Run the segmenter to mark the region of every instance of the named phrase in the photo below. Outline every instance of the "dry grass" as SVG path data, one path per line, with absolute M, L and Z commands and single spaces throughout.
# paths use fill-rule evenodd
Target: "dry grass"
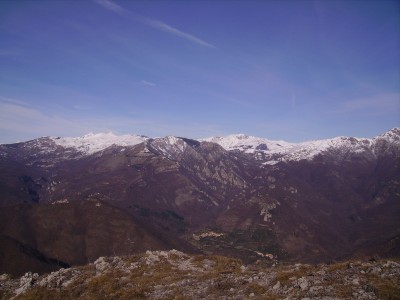
M 386 282 L 377 285 L 377 291 L 375 292 L 377 296 L 381 299 L 388 300 L 400 300 L 400 288 L 398 284 L 394 284 L 390 282 Z
M 353 291 L 352 286 L 342 284 L 344 285 L 335 285 L 334 288 L 334 295 L 342 299 L 349 299 L 354 298 L 353 295 Z
M 262 295 L 266 293 L 267 291 L 267 289 L 263 286 L 257 283 L 252 283 L 248 285 L 247 290 L 246 290 L 248 294 L 253 293 L 254 293 L 255 296 L 260 295 Z
M 311 265 L 302 265 L 298 267 L 296 268 L 298 269 L 287 269 L 287 267 L 284 267 L 284 268 L 277 271 L 276 280 L 280 282 L 281 284 L 285 285 L 289 283 L 291 278 L 296 278 L 296 279 L 310 275 L 314 271 L 316 267 Z
M 292 288 L 290 295 L 294 299 L 305 297 L 310 297 L 310 289 L 301 290 L 295 280 L 305 277 L 311 285 L 322 287 L 318 295 L 347 299 L 358 297 L 353 293 L 359 293 L 363 290 L 370 293 L 374 293 L 378 299 L 391 300 L 400 300 L 400 279 L 395 268 L 391 274 L 390 264 L 385 268 L 384 263 L 356 262 L 343 262 L 330 265 L 313 265 L 281 266 L 271 269 L 269 273 L 259 267 L 242 271 L 242 261 L 230 257 L 198 255 L 189 257 L 176 255 L 159 256 L 159 260 L 149 261 L 142 255 L 124 257 L 125 267 L 135 266 L 129 270 L 112 268 L 96 276 L 95 266 L 91 265 L 79 268 L 80 274 L 68 287 L 61 290 L 53 290 L 41 287 L 36 287 L 15 299 L 20 300 L 66 300 L 79 299 L 86 300 L 97 299 L 101 300 L 116 299 L 126 300 L 131 299 L 143 299 L 156 295 L 162 299 L 172 299 L 181 300 L 194 298 L 217 299 L 225 297 L 241 295 L 245 298 L 254 293 L 254 299 L 282 299 L 285 290 Z M 269 284 L 265 284 L 265 279 L 251 277 L 261 271 L 270 279 Z M 385 272 L 383 277 L 381 272 L 370 271 L 379 266 Z M 279 281 L 282 288 L 273 290 L 272 286 Z M 1 300 L 11 298 L 3 292 L 0 296 Z M 189 267 L 189 270 L 181 269 L 177 266 Z M 353 284 L 355 278 L 359 283 Z M 196 269 L 190 270 L 190 265 Z
M 73 299 L 69 297 L 67 292 L 59 292 L 54 290 L 50 290 L 42 287 L 39 287 L 29 291 L 26 293 L 15 298 L 17 300 L 56 300 Z
M 400 278 L 396 277 L 397 278 L 382 278 L 376 275 L 370 275 L 368 280 L 372 289 L 375 294 L 379 299 L 390 300 L 400 300 Z
M 211 259 L 216 264 L 214 267 L 215 272 L 220 273 L 236 273 L 240 272 L 240 267 L 242 266 L 242 262 L 238 259 L 231 258 L 220 256 L 212 256 L 208 259 Z
M 332 273 L 334 272 L 346 270 L 348 268 L 349 264 L 348 262 L 339 262 L 341 263 L 336 263 L 328 265 L 328 272 Z
M 204 260 L 209 259 L 209 257 L 204 255 L 196 255 L 191 258 L 191 262 L 194 266 L 199 267 L 201 267 L 203 264 Z
M 129 299 L 128 296 L 130 294 L 134 297 L 145 297 L 144 291 L 140 287 L 136 286 L 133 288 L 125 289 L 118 279 L 122 274 L 114 273 L 109 273 L 91 279 L 88 283 L 86 289 L 85 293 L 80 297 L 83 299 L 105 299 Z M 129 294 L 125 293 L 129 290 Z

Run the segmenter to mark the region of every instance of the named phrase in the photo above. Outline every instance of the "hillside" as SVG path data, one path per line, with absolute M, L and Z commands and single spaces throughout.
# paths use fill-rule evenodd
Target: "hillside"
M 152 138 L 134 135 L 92 134 L 77 138 L 46 137 L 26 142 L 0 146 L 0 271 L 19 276 L 29 271 L 42 273 L 57 269 L 61 266 L 84 265 L 102 256 L 129 255 L 149 250 L 177 249 L 184 252 L 223 255 L 241 259 L 246 263 L 252 263 L 260 259 L 271 265 L 277 262 L 318 263 L 371 257 L 377 255 L 384 257 L 400 257 L 400 130 L 396 128 L 372 139 L 344 137 L 293 144 L 240 135 L 199 140 L 176 137 Z
M 43 275 L 29 273 L 12 281 L 5 275 L 0 276 L 0 291 L 1 299 L 8 299 L 13 295 L 16 300 L 29 299 L 175 299 L 372 299 L 400 299 L 400 261 L 381 260 L 362 261 L 351 261 L 334 264 L 309 265 L 305 264 L 264 266 L 261 264 L 243 265 L 240 260 L 219 256 L 191 256 L 175 250 L 169 251 L 149 251 L 140 255 L 121 257 L 101 257 L 89 265 L 67 269 Z

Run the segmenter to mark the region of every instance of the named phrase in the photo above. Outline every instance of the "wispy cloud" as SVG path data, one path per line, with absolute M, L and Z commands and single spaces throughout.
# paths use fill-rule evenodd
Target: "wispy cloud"
M 154 137 L 161 136 L 171 135 L 191 137 L 202 137 L 210 135 L 216 130 L 213 126 L 209 127 L 203 124 L 182 124 L 168 120 L 164 120 L 161 116 L 145 117 L 136 117 L 109 115 L 91 115 L 91 113 L 75 115 L 63 115 L 59 111 L 52 113 L 45 113 L 38 108 L 31 106 L 23 101 L 5 98 L 0 96 L 0 144 L 5 143 L 11 143 L 33 139 L 43 136 L 80 136 L 92 132 L 107 132 L 111 131 L 120 134 L 142 134 Z
M 23 133 L 29 135 L 33 135 L 36 137 L 46 135 L 57 135 L 69 132 L 80 133 L 84 132 L 84 128 L 79 124 L 75 122 L 56 115 L 46 115 L 34 108 L 19 103 L 6 101 L 0 101 L 0 130 L 6 132 L 10 135 Z M 4 138 L 3 134 L 1 138 Z
M 391 113 L 400 111 L 400 93 L 392 93 L 390 94 L 380 94 L 369 97 L 349 100 L 341 103 L 340 107 L 332 112 L 330 113 L 335 114 L 352 113 L 357 112 L 368 111 L 372 114 L 376 115 L 377 114 Z
M 6 103 L 16 104 L 18 105 L 27 106 L 30 105 L 26 102 L 22 100 L 12 98 L 1 96 L 0 97 L 0 104 L 1 102 Z
M 76 105 L 72 105 L 72 108 L 78 111 L 89 111 L 92 109 L 88 106 L 81 105 L 77 104 L 74 104 Z
M 80 136 L 92 132 L 122 131 L 132 133 L 140 133 L 147 134 L 142 130 L 145 128 L 160 128 L 160 124 L 153 124 L 154 122 L 150 120 L 138 119 L 134 119 L 125 117 L 107 116 L 94 116 L 87 114 L 80 116 L 66 116 L 56 113 L 47 114 L 42 112 L 40 109 L 26 105 L 22 102 L 20 103 L 9 101 L 3 101 L 4 97 L 0 97 L 0 143 L 12 143 L 19 140 L 22 141 L 37 138 L 43 136 Z
M 210 48 L 216 48 L 215 46 L 195 36 L 188 33 L 184 32 L 165 23 L 159 20 L 154 19 L 136 14 L 131 11 L 124 8 L 114 2 L 107 0 L 93 0 L 93 1 L 107 9 L 115 13 L 122 15 L 128 15 L 134 19 L 135 21 L 143 24 L 154 29 L 165 32 L 169 34 L 174 35 L 192 42 L 199 45 Z
M 128 11 L 117 4 L 111 1 L 107 0 L 93 0 L 93 1 L 107 9 L 119 14 L 122 14 L 130 12 Z
M 161 21 L 137 15 L 135 15 L 135 19 L 140 22 L 148 26 L 168 33 L 185 39 L 202 46 L 212 48 L 216 48 L 215 46 L 211 44 L 206 42 L 203 40 L 192 35 L 179 30 Z
M 143 85 L 149 86 L 153 87 L 157 85 L 156 84 L 145 80 L 141 80 L 139 83 Z

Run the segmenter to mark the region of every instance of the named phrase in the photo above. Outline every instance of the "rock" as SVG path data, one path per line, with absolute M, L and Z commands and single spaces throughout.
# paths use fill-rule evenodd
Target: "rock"
M 382 269 L 379 267 L 375 267 L 371 270 L 371 274 L 378 274 L 382 272 Z
M 148 265 L 152 265 L 160 261 L 160 257 L 158 251 L 146 251 L 146 258 L 145 256 L 146 264 Z
M 6 274 L 2 274 L 1 276 L 0 274 L 0 281 L 4 281 L 10 279 L 10 275 Z
M 305 290 L 308 289 L 309 284 L 306 278 L 302 277 L 303 278 L 299 278 L 298 281 L 298 285 L 303 292 Z
M 263 266 L 252 265 L 247 268 L 243 266 L 244 272 L 226 272 L 220 268 L 221 258 L 209 257 L 196 257 L 173 251 L 150 251 L 150 252 L 132 257 L 104 257 L 87 266 L 62 269 L 39 277 L 37 274 L 27 273 L 19 279 L 13 279 L 5 274 L 0 276 L 0 294 L 5 298 L 19 297 L 27 291 L 39 299 L 43 290 L 52 290 L 56 295 L 59 291 L 72 299 L 83 291 L 90 290 L 90 285 L 96 276 L 103 275 L 100 284 L 111 284 L 127 294 L 134 292 L 141 277 L 148 277 L 143 279 L 147 299 L 172 299 L 178 287 L 183 297 L 190 299 L 216 299 L 220 300 L 260 299 L 265 295 L 258 295 L 259 290 L 255 288 L 259 285 L 280 299 L 329 300 L 342 299 L 345 290 L 347 299 L 377 299 L 376 295 L 381 292 L 381 287 L 369 282 L 373 268 L 379 273 L 374 279 L 383 276 L 380 280 L 383 284 L 394 282 L 398 283 L 397 279 L 400 275 L 400 268 L 386 262 L 388 266 L 384 267 L 384 261 L 368 265 L 364 262 L 353 263 L 352 268 L 344 268 L 340 263 L 336 268 L 326 269 L 320 265 L 313 266 L 313 276 L 305 276 L 291 280 L 294 274 L 295 269 L 293 265 L 283 266 L 276 269 Z M 97 289 L 93 295 L 87 294 L 88 299 L 98 299 Z M 173 278 L 163 280 L 170 275 L 173 271 Z M 361 274 L 360 270 L 370 270 L 365 274 Z M 110 298 L 113 296 L 105 293 L 104 298 Z M 320 275 L 320 270 L 325 270 L 325 275 Z M 284 278 L 282 283 L 277 279 Z M 226 292 L 221 294 L 221 288 Z M 304 274 L 311 274 L 310 270 Z
M 25 292 L 31 288 L 35 283 L 39 277 L 40 276 L 36 273 L 27 272 L 29 273 L 25 273 L 25 275 L 20 278 L 19 286 L 20 287 L 15 290 L 15 293 L 17 296 Z
M 278 290 L 279 289 L 281 285 L 279 281 L 273 286 L 273 290 Z
M 321 270 L 317 272 L 317 276 L 318 275 L 322 276 L 326 274 L 326 271 L 325 270 Z
M 350 269 L 354 267 L 354 264 L 352 263 L 348 263 L 347 266 L 348 269 Z
M 398 263 L 393 261 L 389 261 L 387 262 L 382 266 L 385 268 L 398 268 L 400 267 L 400 263 Z
M 71 269 L 63 269 L 53 272 L 48 275 L 43 277 L 40 281 L 37 282 L 37 285 L 40 286 L 53 289 L 56 288 L 66 287 L 73 282 L 77 275 L 81 274 L 80 273 L 79 271 Z
M 323 289 L 323 287 L 321 286 L 313 286 L 309 288 L 309 292 L 315 294 L 313 293 L 318 293 L 319 291 Z
M 101 272 L 109 268 L 109 263 L 107 262 L 105 257 L 99 257 L 94 263 L 96 270 L 96 271 Z
M 364 291 L 370 293 L 370 292 L 374 292 L 376 290 L 372 285 L 368 284 L 364 286 L 363 287 Z

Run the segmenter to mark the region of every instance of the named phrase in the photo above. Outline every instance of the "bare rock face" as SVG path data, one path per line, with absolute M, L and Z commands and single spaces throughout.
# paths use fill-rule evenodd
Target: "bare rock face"
M 19 286 L 15 291 L 16 296 L 17 296 L 24 293 L 30 289 L 32 287 L 33 287 L 37 280 L 39 276 L 37 273 L 33 273 L 33 274 L 30 272 L 27 273 L 19 279 Z
M 190 253 L 218 254 L 242 259 L 246 263 L 258 262 L 271 265 L 281 261 L 314 263 L 375 256 L 400 257 L 400 130 L 394 129 L 374 139 L 340 138 L 296 144 L 277 142 L 241 135 L 199 141 L 171 136 L 154 139 L 141 136 L 115 136 L 111 134 L 88 135 L 80 138 L 43 138 L 23 143 L 0 146 L 0 272 L 21 276 L 29 271 L 41 273 L 91 262 L 103 256 L 126 255 L 148 251 L 175 249 Z M 300 289 L 309 290 L 309 281 L 296 283 Z

